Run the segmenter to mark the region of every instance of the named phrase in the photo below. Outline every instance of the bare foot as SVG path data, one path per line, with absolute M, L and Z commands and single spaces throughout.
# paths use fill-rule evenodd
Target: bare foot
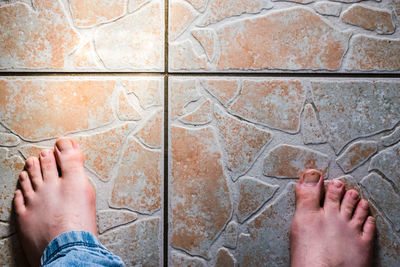
M 95 191 L 85 175 L 83 164 L 83 156 L 76 142 L 68 137 L 57 140 L 54 150 L 43 150 L 40 154 L 39 159 L 35 157 L 28 158 L 26 162 L 25 171 L 21 172 L 19 179 L 21 189 L 15 192 L 14 203 L 20 239 L 25 253 L 31 266 L 39 266 L 42 253 L 51 240 L 60 234 L 73 230 L 88 231 L 97 236 L 95 208 Z M 59 176 L 57 167 L 58 167 L 62 176 Z
M 349 266 L 353 267 L 366 266 L 371 266 L 372 262 L 373 243 L 375 232 L 375 218 L 368 216 L 369 210 L 367 200 L 360 199 L 359 193 L 355 190 L 350 190 L 346 191 L 342 182 L 335 180 L 329 183 L 322 208 L 321 203 L 324 193 L 324 181 L 321 173 L 315 170 L 306 170 L 302 174 L 297 185 L 296 192 L 296 210 L 291 229 L 291 267 L 302 266 L 312 267 L 315 266 Z

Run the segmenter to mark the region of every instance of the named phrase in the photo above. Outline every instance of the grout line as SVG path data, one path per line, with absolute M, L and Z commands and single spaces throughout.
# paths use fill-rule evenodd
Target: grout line
M 164 158 L 164 164 L 163 162 L 164 170 L 164 186 L 163 209 L 164 207 L 163 213 L 164 217 L 163 220 L 164 224 L 163 235 L 163 252 L 164 266 L 168 266 L 168 238 L 169 234 L 168 229 L 169 231 L 168 224 L 169 223 L 168 216 L 168 186 L 169 182 L 168 171 L 169 166 L 168 161 L 168 118 L 168 77 L 166 74 L 164 77 Z
M 206 76 L 215 77 L 262 77 L 269 78 L 267 77 L 305 78 L 393 78 L 398 79 L 400 78 L 400 74 L 396 73 L 307 73 L 303 72 L 271 73 L 256 73 L 224 72 L 206 72 L 198 73 L 199 72 L 171 73 L 167 69 L 163 72 L 0 72 L 0 77 L 15 76 L 39 76 L 37 77 L 46 76 L 103 76 L 145 76 L 152 77 L 156 76 L 177 77 L 181 76 L 208 77 Z M 168 51 L 164 51 L 166 52 L 164 68 L 168 68 Z M 165 50 L 169 50 L 167 46 Z
M 168 212 L 169 208 L 168 203 L 169 194 L 168 187 L 169 183 L 168 170 L 169 166 L 168 157 L 168 137 L 169 133 L 168 128 L 169 127 L 168 122 L 169 120 L 168 115 L 169 111 L 168 100 L 169 95 L 168 92 L 168 70 L 169 61 L 168 63 L 169 54 L 168 38 L 169 16 L 169 0 L 165 0 L 164 3 L 165 4 L 164 9 L 165 14 L 164 37 L 165 38 L 164 43 L 164 164 L 163 162 L 164 170 L 164 179 L 163 214 L 164 218 L 163 219 L 163 261 L 164 267 L 168 266 L 168 251 L 169 224 L 169 219 Z

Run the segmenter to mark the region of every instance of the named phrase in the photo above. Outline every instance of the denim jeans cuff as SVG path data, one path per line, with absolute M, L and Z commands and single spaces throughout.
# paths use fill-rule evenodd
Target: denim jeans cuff
M 52 258 L 56 256 L 58 252 L 62 251 L 64 249 L 74 246 L 80 246 L 94 248 L 98 248 L 102 249 L 107 250 L 100 242 L 97 237 L 90 233 L 85 231 L 69 231 L 59 235 L 50 242 L 44 251 L 41 260 L 41 265 L 44 265 L 52 261 Z

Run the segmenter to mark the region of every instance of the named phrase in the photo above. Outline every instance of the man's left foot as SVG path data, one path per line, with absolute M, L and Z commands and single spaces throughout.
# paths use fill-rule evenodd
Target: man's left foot
M 27 158 L 25 169 L 19 176 L 20 189 L 16 190 L 15 194 L 14 203 L 18 227 L 18 233 L 25 253 L 31 266 L 39 266 L 41 255 L 51 240 L 63 233 L 74 230 L 87 231 L 97 236 L 95 200 L 95 191 L 87 178 L 84 170 L 82 153 L 75 141 L 69 138 L 57 139 L 54 150 L 42 150 L 39 159 L 35 157 Z M 61 175 L 58 174 L 58 167 Z

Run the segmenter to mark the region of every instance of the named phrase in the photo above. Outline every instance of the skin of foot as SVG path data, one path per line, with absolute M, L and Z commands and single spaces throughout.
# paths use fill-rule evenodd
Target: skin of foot
M 369 204 L 365 199 L 361 199 L 359 193 L 355 190 L 350 190 L 346 191 L 343 183 L 338 180 L 334 180 L 329 183 L 325 194 L 324 190 L 324 181 L 321 172 L 311 169 L 303 172 L 300 177 L 296 189 L 296 211 L 293 220 L 290 233 L 291 261 L 291 267 L 338 266 L 347 266 L 352 267 L 367 266 L 371 266 L 373 261 L 373 246 L 375 234 L 375 220 L 372 216 L 368 216 L 369 212 Z
M 69 138 L 62 138 L 57 140 L 53 150 L 42 150 L 39 157 L 31 157 L 26 160 L 25 170 L 20 173 L 19 178 L 20 189 L 15 191 L 14 203 L 19 237 L 24 251 L 31 266 L 39 266 L 42 253 L 51 240 L 65 232 L 75 230 L 87 231 L 97 236 L 95 200 L 95 192 L 84 171 L 82 153 L 75 141 Z

